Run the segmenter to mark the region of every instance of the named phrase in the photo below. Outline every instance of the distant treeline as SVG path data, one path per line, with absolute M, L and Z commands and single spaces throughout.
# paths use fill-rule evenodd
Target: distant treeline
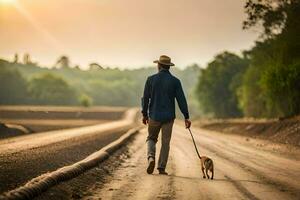
M 21 63 L 16 60 L 11 62 L 0 60 L 0 104 L 18 104 L 41 105 L 80 105 L 85 106 L 96 105 L 119 106 L 139 106 L 146 78 L 157 71 L 156 67 L 145 68 L 130 70 L 124 70 L 107 68 L 105 69 L 96 64 L 92 64 L 89 70 L 82 70 L 77 67 L 71 67 L 68 65 L 69 59 L 62 55 L 64 62 L 58 66 L 51 68 L 51 69 L 39 67 L 36 63 L 26 62 Z M 197 65 L 193 65 L 182 70 L 173 67 L 170 71 L 181 79 L 190 103 L 192 110 L 197 110 L 193 103 L 192 96 L 192 92 L 197 80 L 200 69 Z
M 204 112 L 213 116 L 222 118 L 229 117 L 238 117 L 242 116 L 251 117 L 285 117 L 300 114 L 300 0 L 278 0 L 270 1 L 246 0 L 245 9 L 248 17 L 244 24 L 244 30 L 258 25 L 262 27 L 263 31 L 255 45 L 252 49 L 243 52 L 242 57 L 228 52 L 222 53 L 216 56 L 213 61 L 209 63 L 207 67 L 201 71 L 196 91 L 197 96 L 201 107 Z

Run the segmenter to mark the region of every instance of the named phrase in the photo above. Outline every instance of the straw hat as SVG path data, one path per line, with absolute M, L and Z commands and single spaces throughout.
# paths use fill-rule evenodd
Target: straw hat
M 165 55 L 161 55 L 159 59 L 159 60 L 152 61 L 155 63 L 159 63 L 163 65 L 169 66 L 173 66 L 175 65 L 171 62 L 171 58 Z

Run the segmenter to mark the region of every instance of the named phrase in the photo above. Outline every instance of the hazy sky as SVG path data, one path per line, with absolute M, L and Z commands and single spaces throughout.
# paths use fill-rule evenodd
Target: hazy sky
M 196 62 L 203 66 L 212 59 L 214 55 L 223 50 L 230 50 L 238 53 L 242 50 L 252 46 L 257 34 L 250 31 L 241 30 L 243 20 L 246 16 L 243 11 L 244 0 L 0 0 L 0 58 L 12 58 L 15 52 L 22 54 L 26 52 L 30 53 L 34 61 L 46 66 L 50 66 L 54 64 L 58 56 L 63 54 L 69 56 L 73 64 L 78 64 L 83 67 L 92 61 L 105 65 L 127 67 L 152 66 L 152 61 L 161 54 L 166 54 L 172 57 L 173 61 L 177 66 L 182 67 Z

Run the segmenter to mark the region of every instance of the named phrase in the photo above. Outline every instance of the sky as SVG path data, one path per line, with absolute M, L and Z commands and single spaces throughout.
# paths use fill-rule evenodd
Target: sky
M 258 33 L 251 31 L 242 30 L 242 22 L 246 17 L 243 8 L 246 0 L 0 0 L 0 57 L 12 60 L 15 53 L 22 55 L 28 52 L 34 61 L 44 66 L 52 67 L 60 55 L 67 55 L 73 65 L 79 65 L 83 68 L 87 67 L 90 62 L 97 62 L 104 66 L 127 68 L 135 68 L 153 65 L 153 61 L 163 54 L 170 56 L 177 67 L 183 68 L 196 62 L 203 67 L 217 54 L 225 50 L 232 51 L 238 53 L 253 46 Z

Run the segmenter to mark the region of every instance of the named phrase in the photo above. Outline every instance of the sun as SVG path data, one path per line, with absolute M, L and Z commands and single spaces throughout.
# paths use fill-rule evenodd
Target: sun
M 18 0 L 0 0 L 0 3 L 5 4 L 13 4 Z

